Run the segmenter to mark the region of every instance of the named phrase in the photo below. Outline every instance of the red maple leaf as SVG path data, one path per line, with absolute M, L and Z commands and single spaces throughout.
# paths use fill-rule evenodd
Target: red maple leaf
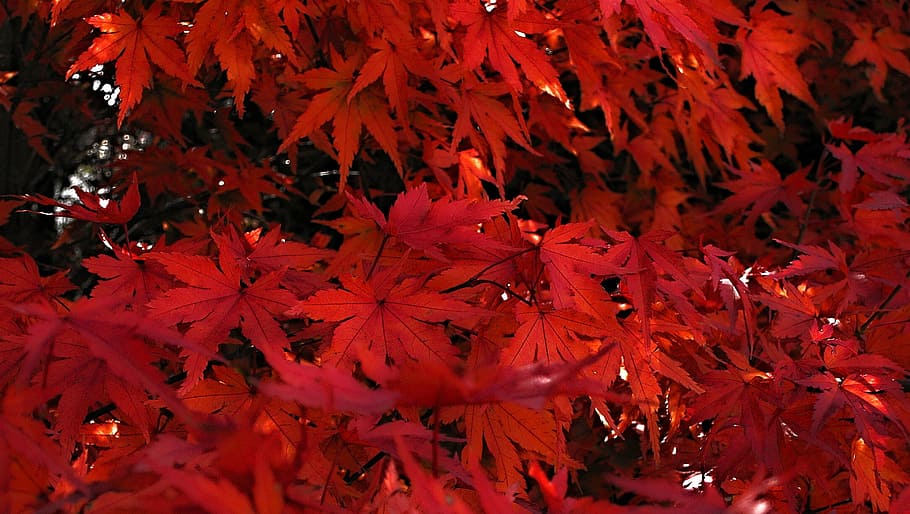
M 784 130 L 783 115 L 783 103 L 778 89 L 782 89 L 804 102 L 814 109 L 818 107 L 796 62 L 798 57 L 813 42 L 799 31 L 799 25 L 794 23 L 792 17 L 778 14 L 772 9 L 762 10 L 767 2 L 761 2 L 751 8 L 752 15 L 749 25 L 737 29 L 736 39 L 742 50 L 742 77 L 751 75 L 756 79 L 755 94 L 757 99 L 766 109 L 772 120 L 779 130 Z
M 558 75 L 546 55 L 526 34 L 531 33 L 541 33 L 553 28 L 555 25 L 537 11 L 530 11 L 518 16 L 509 16 L 505 9 L 497 8 L 496 4 L 487 4 L 492 8 L 485 8 L 484 3 L 466 0 L 449 7 L 454 19 L 467 26 L 467 34 L 465 38 L 464 57 L 465 66 L 471 69 L 479 68 L 485 56 L 489 58 L 491 66 L 502 74 L 506 82 L 517 93 L 523 92 L 525 88 L 521 82 L 515 64 L 519 64 L 525 76 L 541 90 L 555 97 L 562 103 L 568 103 L 568 98 L 558 79 Z
M 20 371 L 20 382 L 27 383 L 39 369 L 43 360 L 48 367 L 61 351 L 56 346 L 69 338 L 88 349 L 85 357 L 100 360 L 111 373 L 128 383 L 140 386 L 154 395 L 175 413 L 190 421 L 199 419 L 178 401 L 172 389 L 166 386 L 160 370 L 148 365 L 148 341 L 181 347 L 203 355 L 208 359 L 219 359 L 213 353 L 141 314 L 120 310 L 121 300 L 115 296 L 102 299 L 80 299 L 66 312 L 60 313 L 46 305 L 36 304 L 24 304 L 13 307 L 15 311 L 34 320 L 25 339 L 26 355 Z M 117 398 L 132 398 L 129 402 L 135 402 L 136 395 L 128 394 Z M 127 407 L 128 411 L 135 413 L 139 411 Z
M 221 249 L 219 256 L 220 270 L 210 257 L 169 253 L 155 254 L 154 259 L 163 264 L 168 273 L 185 283 L 188 287 L 174 288 L 148 304 L 152 315 L 168 324 L 193 323 L 186 336 L 212 350 L 226 340 L 230 330 L 239 327 L 252 344 L 263 349 L 269 355 L 280 355 L 287 343 L 287 338 L 277 319 L 298 300 L 291 292 L 280 288 L 283 271 L 266 273 L 250 284 L 242 282 L 241 268 L 232 254 L 222 241 L 217 241 Z M 208 355 L 190 355 L 186 365 L 188 377 L 182 391 L 187 391 L 200 380 L 209 360 Z
M 584 237 L 594 224 L 589 223 L 572 223 L 559 226 L 549 230 L 545 233 L 539 245 L 539 258 L 547 272 L 553 305 L 558 309 L 569 309 L 578 307 L 590 310 L 589 306 L 584 305 L 590 297 L 588 292 L 593 291 L 602 293 L 599 282 L 592 279 L 592 275 L 603 275 L 607 270 L 603 256 L 599 251 L 606 246 L 603 242 Z
M 491 239 L 478 231 L 478 225 L 494 217 L 516 209 L 524 197 L 520 197 L 510 202 L 498 200 L 462 200 L 452 201 L 448 196 L 434 202 L 430 200 L 426 183 L 417 187 L 400 194 L 389 211 L 388 219 L 372 204 L 348 194 L 349 201 L 359 215 L 375 221 L 384 232 L 412 248 L 422 251 L 432 258 L 448 261 L 442 250 L 448 247 L 474 247 L 487 252 L 509 248 Z
M 304 85 L 314 90 L 326 90 L 313 96 L 311 102 L 297 120 L 292 130 L 278 151 L 285 151 L 299 140 L 310 135 L 328 121 L 333 121 L 333 146 L 337 151 L 342 184 L 346 183 L 348 174 L 355 155 L 360 146 L 360 136 L 364 125 L 380 146 L 390 157 L 398 170 L 402 170 L 402 163 L 399 155 L 395 121 L 391 118 L 386 100 L 372 88 L 367 88 L 355 93 L 355 71 L 360 68 L 361 62 L 356 58 L 346 59 L 333 51 L 332 60 L 335 69 L 317 68 L 306 71 L 300 79 Z
M 12 303 L 24 303 L 42 300 L 49 303 L 54 300 L 59 298 L 65 293 L 76 288 L 62 271 L 47 277 L 40 276 L 36 263 L 30 256 L 24 255 L 16 258 L 0 258 L 0 301 Z
M 887 26 L 881 28 L 871 23 L 864 22 L 846 21 L 846 25 L 857 38 L 843 58 L 844 63 L 855 66 L 861 62 L 869 62 L 872 66 L 870 81 L 876 95 L 881 103 L 886 101 L 882 93 L 888 73 L 889 67 L 899 71 L 905 75 L 910 77 L 910 60 L 904 52 L 910 48 L 910 36 Z
M 760 164 L 750 163 L 748 169 L 729 169 L 740 178 L 717 184 L 734 194 L 722 202 L 718 209 L 722 212 L 746 213 L 745 225 L 753 225 L 760 216 L 770 211 L 778 202 L 782 202 L 794 216 L 801 216 L 805 208 L 805 204 L 799 195 L 810 190 L 814 185 L 806 179 L 807 169 L 799 170 L 783 179 L 773 164 L 764 160 Z
M 341 322 L 334 330 L 331 343 L 322 353 L 322 359 L 327 364 L 351 367 L 354 361 L 359 360 L 369 375 L 377 379 L 386 375 L 385 366 L 390 361 L 401 365 L 407 361 L 453 363 L 458 351 L 451 343 L 441 323 L 447 321 L 476 320 L 486 312 L 463 302 L 423 288 L 423 280 L 407 278 L 398 282 L 398 268 L 390 268 L 374 274 L 367 280 L 341 275 L 342 289 L 323 290 L 295 305 L 288 314 L 320 320 Z
M 241 118 L 245 112 L 244 99 L 256 76 L 254 53 L 256 49 L 263 47 L 273 50 L 275 54 L 296 62 L 296 55 L 279 13 L 286 2 L 248 2 L 240 0 L 214 0 L 203 2 L 195 16 L 195 22 L 187 36 L 187 52 L 190 70 L 197 71 L 213 50 L 233 89 L 234 105 Z M 285 16 L 292 11 L 294 3 L 284 9 Z
M 173 286 L 174 281 L 157 261 L 147 258 L 149 254 L 143 255 L 134 255 L 119 247 L 113 247 L 114 255 L 100 255 L 84 259 L 83 264 L 87 270 L 101 278 L 92 290 L 92 297 L 116 297 L 134 309 L 143 309 L 148 302 Z
M 709 61 L 717 61 L 716 45 L 720 42 L 720 35 L 715 24 L 717 19 L 733 25 L 740 25 L 744 22 L 741 12 L 727 0 L 719 2 L 682 2 L 678 0 L 626 0 L 636 11 L 644 26 L 645 31 L 655 46 L 662 48 L 680 48 L 679 43 L 671 42 L 667 29 L 672 28 L 682 39 L 695 45 Z M 622 0 L 600 0 L 600 6 L 606 16 L 620 12 Z
M 472 145 L 478 148 L 488 148 L 493 160 L 493 166 L 499 172 L 497 176 L 497 185 L 503 186 L 502 174 L 506 168 L 506 136 L 529 152 L 536 154 L 537 151 L 533 149 L 525 122 L 516 112 L 520 112 L 517 101 L 508 84 L 493 81 L 480 83 L 463 69 L 465 76 L 464 83 L 458 92 L 451 92 L 453 106 L 459 114 L 452 130 L 452 140 L 449 151 L 453 154 L 464 138 L 469 137 Z M 497 98 L 512 93 L 513 109 L 512 111 Z
M 859 177 L 858 168 L 876 182 L 887 185 L 892 184 L 894 178 L 910 180 L 910 146 L 905 135 L 897 134 L 875 134 L 875 138 L 867 142 L 855 153 L 843 143 L 825 145 L 835 158 L 841 161 L 841 174 L 839 182 L 840 190 L 846 192 L 853 190 Z
M 591 353 L 591 347 L 593 343 L 582 340 L 579 335 L 594 337 L 602 335 L 603 331 L 596 320 L 589 315 L 575 310 L 555 310 L 518 303 L 516 307 L 516 320 L 521 324 L 512 337 L 508 338 L 508 346 L 504 348 L 500 359 L 504 366 L 512 367 L 539 362 L 548 364 L 581 360 Z
M 137 180 L 135 174 L 131 178 L 126 191 L 119 201 L 103 199 L 97 194 L 87 192 L 78 187 L 73 188 L 83 205 L 67 205 L 42 195 L 26 195 L 16 196 L 16 198 L 58 208 L 52 215 L 59 217 L 67 217 L 96 223 L 109 224 L 125 224 L 135 216 L 140 206 L 140 197 Z
M 104 34 L 95 39 L 90 47 L 68 69 L 66 79 L 71 78 L 76 72 L 88 69 L 98 64 L 117 60 L 115 82 L 120 88 L 120 104 L 118 118 L 118 125 L 122 124 L 129 110 L 141 100 L 143 90 L 151 84 L 153 75 L 150 60 L 167 73 L 182 80 L 187 85 L 199 85 L 189 70 L 183 57 L 184 53 L 173 39 L 182 30 L 176 19 L 162 14 L 162 4 L 155 3 L 135 20 L 126 10 L 91 17 L 86 21 L 100 30 Z

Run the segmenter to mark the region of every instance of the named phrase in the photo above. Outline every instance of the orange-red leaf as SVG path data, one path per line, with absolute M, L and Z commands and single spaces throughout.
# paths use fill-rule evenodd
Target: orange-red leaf
M 198 85 L 186 64 L 183 52 L 173 38 L 182 31 L 175 18 L 161 14 L 163 4 L 155 3 L 135 20 L 126 10 L 94 16 L 86 21 L 101 31 L 103 35 L 95 39 L 89 49 L 82 53 L 67 71 L 67 79 L 77 72 L 116 59 L 116 83 L 120 88 L 120 101 L 118 124 L 122 124 L 129 110 L 141 100 L 143 90 L 151 85 L 153 76 L 151 63 L 158 65 L 163 71 L 182 80 L 187 84 Z
M 751 75 L 756 79 L 755 93 L 758 100 L 766 109 L 773 122 L 780 130 L 784 130 L 783 115 L 783 103 L 778 89 L 786 91 L 807 104 L 814 109 L 818 107 L 798 66 L 796 60 L 813 41 L 800 32 L 800 27 L 793 17 L 780 15 L 772 10 L 759 11 L 753 7 L 753 14 L 749 25 L 737 29 L 736 40 L 742 51 L 742 77 Z

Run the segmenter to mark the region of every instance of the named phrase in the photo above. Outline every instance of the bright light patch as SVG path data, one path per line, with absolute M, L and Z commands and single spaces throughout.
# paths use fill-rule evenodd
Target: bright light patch
M 683 487 L 688 490 L 698 490 L 705 484 L 713 483 L 713 477 L 708 473 L 697 472 L 688 476 L 682 483 Z

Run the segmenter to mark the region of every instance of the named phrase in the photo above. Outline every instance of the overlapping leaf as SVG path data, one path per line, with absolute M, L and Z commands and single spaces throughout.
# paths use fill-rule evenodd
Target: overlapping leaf
M 180 79 L 187 85 L 199 85 L 186 65 L 183 52 L 173 38 L 182 31 L 175 18 L 162 13 L 162 4 L 156 3 L 136 19 L 125 10 L 91 17 L 86 21 L 101 31 L 103 35 L 95 39 L 90 48 L 80 55 L 67 72 L 68 79 L 78 72 L 116 59 L 116 83 L 120 88 L 120 100 L 118 124 L 122 124 L 127 114 L 141 99 L 143 90 L 152 84 L 153 72 L 151 63 L 158 65 L 165 72 Z

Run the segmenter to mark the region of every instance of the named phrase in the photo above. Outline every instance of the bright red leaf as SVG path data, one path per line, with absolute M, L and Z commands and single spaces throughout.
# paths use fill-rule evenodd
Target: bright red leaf
M 119 87 L 120 104 L 117 124 L 121 126 L 129 111 L 140 101 L 144 89 L 152 85 L 153 75 L 152 62 L 165 72 L 180 79 L 187 85 L 198 85 L 186 64 L 183 52 L 173 39 L 182 31 L 176 19 L 162 14 L 162 5 L 157 2 L 135 19 L 126 10 L 90 17 L 87 22 L 101 31 L 103 35 L 95 39 L 90 47 L 67 70 L 67 80 L 76 73 L 110 61 L 116 61 L 116 83 Z

